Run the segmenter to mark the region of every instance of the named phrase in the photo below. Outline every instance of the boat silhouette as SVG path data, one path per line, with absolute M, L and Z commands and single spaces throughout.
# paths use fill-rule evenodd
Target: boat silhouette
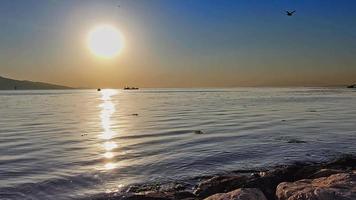
M 134 87 L 124 87 L 124 90 L 138 90 L 140 88 Z

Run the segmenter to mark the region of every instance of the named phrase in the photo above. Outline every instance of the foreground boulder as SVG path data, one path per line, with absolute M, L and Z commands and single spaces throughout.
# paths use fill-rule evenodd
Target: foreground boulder
M 254 188 L 241 188 L 228 193 L 222 193 L 216 194 L 205 199 L 206 200 L 267 200 L 261 190 Z
M 324 177 L 315 179 L 305 179 L 294 182 L 285 182 L 281 183 L 277 186 L 276 195 L 279 200 L 342 200 L 356 200 L 356 171 L 348 173 L 341 173 L 332 175 L 328 177 Z

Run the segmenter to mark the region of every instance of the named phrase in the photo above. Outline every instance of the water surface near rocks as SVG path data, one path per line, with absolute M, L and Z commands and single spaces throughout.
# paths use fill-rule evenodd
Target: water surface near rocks
M 99 92 L 93 90 L 33 91 L 0 91 L 0 199 L 67 199 L 80 198 L 104 192 L 111 192 L 134 183 L 165 182 L 189 179 L 193 177 L 218 173 L 240 169 L 250 169 L 276 165 L 296 161 L 323 161 L 340 153 L 356 153 L 356 94 L 355 90 L 339 88 L 236 88 L 232 89 L 148 89 L 135 91 L 105 90 Z

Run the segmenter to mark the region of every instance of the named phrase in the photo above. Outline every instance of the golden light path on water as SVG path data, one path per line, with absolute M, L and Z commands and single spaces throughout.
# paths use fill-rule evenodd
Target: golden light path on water
M 116 134 L 117 133 L 112 130 L 112 124 L 111 117 L 115 111 L 115 106 L 111 100 L 112 97 L 117 94 L 116 90 L 107 89 L 101 91 L 102 96 L 101 98 L 102 102 L 99 106 L 101 109 L 100 117 L 103 130 L 103 131 L 99 136 L 103 141 L 103 147 L 105 151 L 103 155 L 106 160 L 104 167 L 105 170 L 110 170 L 116 168 L 116 167 L 115 163 L 111 162 L 110 159 L 114 157 L 114 153 L 112 151 L 116 148 L 118 147 L 117 143 L 111 140 Z

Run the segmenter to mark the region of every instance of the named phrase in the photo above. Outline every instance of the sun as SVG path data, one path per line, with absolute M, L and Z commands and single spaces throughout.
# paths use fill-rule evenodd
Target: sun
M 111 25 L 101 25 L 94 28 L 89 32 L 87 40 L 87 43 L 90 50 L 93 54 L 99 57 L 106 58 L 112 58 L 118 55 L 123 47 L 123 40 L 121 35 L 118 29 Z

